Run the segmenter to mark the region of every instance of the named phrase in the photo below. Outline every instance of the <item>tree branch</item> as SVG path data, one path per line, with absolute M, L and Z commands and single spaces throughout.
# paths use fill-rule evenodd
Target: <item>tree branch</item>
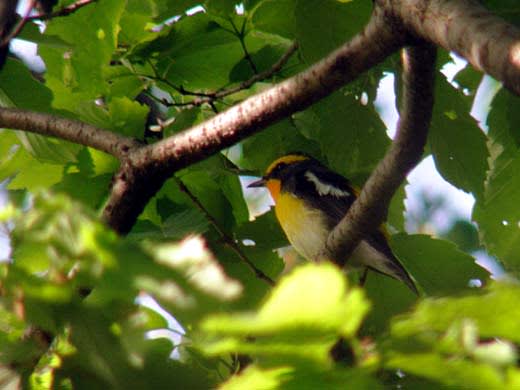
M 435 48 L 429 44 L 425 43 L 418 46 L 406 48 L 402 55 L 403 77 L 403 100 L 397 134 L 395 139 L 390 149 L 371 175 L 358 198 L 351 207 L 346 215 L 329 235 L 326 250 L 324 257 L 331 259 L 341 267 L 345 265 L 349 256 L 363 237 L 376 230 L 385 219 L 391 199 L 409 172 L 420 160 L 426 143 L 429 124 L 431 119 L 433 103 L 433 90 L 435 67 Z
M 0 108 L 0 126 L 6 128 L 21 130 L 62 139 L 94 148 L 112 155 L 120 159 L 124 158 L 132 151 L 141 146 L 139 142 L 128 137 L 112 132 L 98 128 L 80 121 L 57 117 L 53 115 L 11 108 Z
M 378 63 L 402 46 L 406 39 L 406 34 L 400 29 L 398 24 L 391 23 L 380 8 L 376 6 L 371 19 L 363 31 L 357 35 L 353 39 L 307 70 L 291 78 L 236 105 L 207 121 L 183 132 L 152 145 L 140 149 L 131 155 L 115 177 L 113 190 L 104 211 L 104 219 L 112 228 L 121 233 L 128 232 L 148 201 L 158 190 L 166 179 L 176 171 L 201 160 L 257 132 L 294 112 L 302 110 L 341 87 Z
M 66 16 L 71 14 L 75 12 L 86 5 L 91 4 L 98 0 L 78 0 L 71 4 L 51 13 L 44 13 L 28 17 L 28 20 L 48 20 L 57 17 Z
M 376 0 L 377 3 L 402 21 L 406 27 L 425 40 L 433 42 L 449 51 L 453 51 L 465 58 L 478 70 L 485 72 L 503 82 L 505 86 L 516 94 L 520 96 L 520 29 L 498 17 L 483 7 L 477 0 L 458 0 L 454 1 L 436 0 Z

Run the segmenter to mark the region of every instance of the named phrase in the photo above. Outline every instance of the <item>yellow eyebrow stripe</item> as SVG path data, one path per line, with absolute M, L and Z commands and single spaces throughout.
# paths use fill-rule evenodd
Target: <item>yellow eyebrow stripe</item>
M 277 165 L 281 163 L 290 164 L 299 161 L 309 160 L 309 157 L 304 155 L 299 155 L 295 154 L 293 155 L 287 155 L 279 158 L 272 162 L 269 166 L 266 171 L 266 175 L 270 175 L 269 174 Z

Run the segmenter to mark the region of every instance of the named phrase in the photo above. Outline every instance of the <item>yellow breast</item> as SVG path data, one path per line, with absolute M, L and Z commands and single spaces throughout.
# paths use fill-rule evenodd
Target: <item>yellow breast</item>
M 290 193 L 280 192 L 276 198 L 275 212 L 278 220 L 288 239 L 297 252 L 309 260 L 317 260 L 322 251 L 328 233 L 323 216 L 319 210 L 310 208 L 300 199 Z

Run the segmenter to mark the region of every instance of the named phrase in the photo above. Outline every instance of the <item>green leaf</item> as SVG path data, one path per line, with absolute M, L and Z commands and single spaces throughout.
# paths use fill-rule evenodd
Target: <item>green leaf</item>
M 208 318 L 203 324 L 203 329 L 229 337 L 205 349 L 211 353 L 223 353 L 227 351 L 240 351 L 246 353 L 256 353 L 264 355 L 283 354 L 298 356 L 307 359 L 324 362 L 328 360 L 328 350 L 339 335 L 349 338 L 354 335 L 370 306 L 359 289 L 347 289 L 346 280 L 341 272 L 329 264 L 315 265 L 309 264 L 296 270 L 289 276 L 281 280 L 268 299 L 255 314 L 220 315 Z M 261 338 L 259 343 L 255 343 L 240 341 L 241 337 L 248 335 Z M 299 341 L 302 337 L 306 338 L 306 343 L 303 347 Z
M 457 298 L 427 299 L 421 302 L 413 312 L 394 321 L 391 331 L 392 340 L 386 347 L 385 367 L 394 369 L 398 368 L 410 373 L 428 378 L 449 386 L 464 387 L 508 388 L 517 381 L 518 373 L 508 368 L 517 363 L 516 350 L 507 340 L 518 342 L 518 320 L 520 313 L 510 306 L 518 297 L 520 291 L 517 285 L 509 283 L 495 283 L 489 288 L 476 294 L 468 295 Z M 488 341 L 499 337 L 501 341 Z
M 492 367 L 486 365 L 455 359 L 449 360 L 433 354 L 424 353 L 424 354 L 417 353 L 415 354 L 392 354 L 388 359 L 387 365 L 389 368 L 400 369 L 415 375 L 419 375 L 431 379 L 436 380 L 449 388 L 459 388 L 463 387 L 472 388 L 480 388 L 497 389 L 504 388 L 505 384 L 502 375 Z
M 164 136 L 167 137 L 175 134 L 181 131 L 189 128 L 197 123 L 201 122 L 203 119 L 200 107 L 188 108 L 190 109 L 183 110 L 179 113 L 175 115 L 175 119 L 174 123 L 166 128 L 164 132 Z
M 128 237 L 135 240 L 151 239 L 158 240 L 179 240 L 184 238 L 189 235 L 205 233 L 209 227 L 209 222 L 199 209 L 191 208 L 186 208 L 175 206 L 170 215 L 165 218 L 162 224 L 158 226 L 147 220 L 140 219 L 133 228 Z
M 473 96 L 475 95 L 479 86 L 482 81 L 483 77 L 482 73 L 477 71 L 473 67 L 468 64 L 466 67 L 456 74 L 454 80 L 463 90 L 463 92 L 469 94 Z
M 255 329 L 268 331 L 275 328 L 279 331 L 307 326 L 325 329 L 338 329 L 343 337 L 350 337 L 356 332 L 369 307 L 360 290 L 347 290 L 346 281 L 343 274 L 330 265 L 317 266 L 310 264 L 294 272 L 290 277 L 281 281 L 279 286 L 274 290 L 272 295 L 258 313 L 259 322 L 254 325 Z M 316 316 L 320 316 L 321 324 L 315 324 Z
M 479 225 L 481 239 L 485 244 L 490 253 L 496 255 L 508 269 L 516 273 L 520 272 L 520 263 L 517 255 L 520 248 L 520 233 L 518 226 L 520 219 L 520 213 L 517 206 L 520 198 L 520 153 L 500 170 L 493 172 L 488 182 L 486 197 L 486 201 L 477 203 L 473 213 L 473 218 Z
M 488 167 L 487 160 L 488 154 L 485 134 L 478 128 L 476 120 L 469 116 L 469 106 L 460 92 L 455 90 L 444 78 L 438 78 L 436 85 L 436 99 L 429 136 L 429 142 L 436 166 L 443 177 L 455 186 L 467 192 L 472 192 L 477 199 L 483 195 L 485 177 Z
M 190 89 L 203 89 L 208 90 L 217 89 L 228 83 L 229 79 L 228 75 L 235 64 L 241 60 L 243 53 L 239 39 L 230 32 L 222 28 L 205 13 L 197 13 L 178 22 L 167 36 L 158 40 L 149 49 L 156 51 L 160 48 L 161 52 L 157 64 L 157 71 L 167 79 L 172 84 Z
M 233 213 L 234 218 L 237 224 L 241 224 L 249 220 L 249 213 L 244 198 L 241 185 L 237 175 L 230 173 L 222 173 L 217 180 L 219 183 L 224 194 L 231 205 Z
M 288 120 L 284 120 L 247 139 L 243 143 L 243 167 L 247 169 L 260 169 L 262 173 L 273 160 L 289 152 L 299 151 L 306 152 L 314 156 L 319 156 L 319 146 L 315 141 L 307 139 L 299 132 L 297 127 Z
M 375 337 L 388 330 L 391 319 L 397 315 L 407 312 L 417 300 L 417 296 L 406 286 L 401 282 L 384 275 L 369 271 L 364 287 L 368 298 L 372 304 L 372 309 L 368 315 L 360 330 L 360 334 L 364 336 Z
M 33 156 L 41 162 L 55 164 L 74 163 L 76 160 L 76 155 L 82 147 L 73 143 L 54 138 L 46 137 L 41 135 L 23 132 L 18 132 L 18 137 L 27 151 Z
M 238 2 L 235 0 L 207 0 L 203 3 L 208 11 L 217 14 L 227 15 L 231 15 L 235 13 L 235 6 Z
M 176 0 L 174 3 L 169 0 L 154 0 L 155 3 L 158 9 L 159 16 L 157 17 L 158 21 L 163 22 L 168 19 L 174 16 L 179 15 L 192 8 L 200 4 L 202 2 L 199 0 Z
M 196 169 L 182 171 L 181 175 L 181 179 L 193 196 L 197 199 L 212 218 L 218 221 L 220 227 L 227 232 L 236 224 L 233 213 L 233 209 L 228 199 L 224 194 L 217 180 L 209 172 Z
M 476 251 L 480 248 L 477 229 L 475 225 L 468 221 L 463 219 L 458 219 L 460 220 L 455 221 L 448 232 L 442 235 L 448 240 L 455 243 L 462 251 L 469 253 Z
M 393 325 L 392 331 L 402 337 L 407 337 L 415 333 L 428 329 L 439 331 L 445 330 L 455 321 L 463 319 L 470 319 L 475 322 L 479 333 L 482 337 L 489 338 L 498 337 L 518 342 L 520 341 L 520 333 L 518 333 L 518 325 L 520 318 L 520 308 L 513 303 L 520 297 L 520 288 L 513 283 L 501 282 L 495 282 L 484 291 L 460 297 L 451 297 L 425 300 L 419 304 L 414 313 L 402 318 Z
M 261 2 L 252 15 L 252 22 L 255 29 L 272 34 L 276 34 L 289 39 L 294 39 L 295 35 L 295 0 L 269 0 Z
M 35 22 L 25 24 L 23 29 L 17 37 L 17 38 L 38 44 L 39 45 L 44 45 L 53 47 L 66 48 L 71 48 L 71 45 L 67 43 L 63 40 L 58 37 L 45 35 L 44 32 L 40 31 L 40 27 Z
M 207 231 L 209 224 L 209 222 L 199 209 L 189 209 L 185 211 L 171 215 L 163 223 L 162 229 L 166 238 L 173 239 L 181 239 L 185 237 L 189 234 L 193 234 L 197 233 L 201 234 Z
M 372 5 L 370 2 L 359 0 L 343 3 L 333 0 L 297 0 L 295 10 L 296 37 L 300 45 L 301 51 L 304 58 L 307 63 L 313 63 L 325 56 L 355 35 L 360 32 L 369 19 L 372 9 Z
M 257 217 L 252 221 L 242 224 L 237 231 L 237 236 L 243 240 L 252 240 L 256 248 L 277 249 L 289 245 L 287 239 L 280 226 L 273 212 L 269 212 Z
M 87 175 L 82 172 L 80 173 L 71 173 L 65 174 L 60 182 L 53 186 L 53 190 L 68 193 L 73 198 L 97 210 L 101 206 L 103 201 L 108 194 L 112 177 L 111 175 L 105 175 L 95 176 Z M 84 184 L 88 181 L 88 185 Z
M 167 244 L 161 245 L 154 248 L 155 255 L 157 260 L 160 264 L 174 268 L 181 271 L 189 276 L 191 284 L 203 291 L 220 300 L 229 300 L 237 298 L 242 291 L 242 286 L 236 281 L 227 276 L 211 254 L 205 247 L 203 241 L 199 238 L 192 237 L 182 241 L 181 245 Z
M 485 192 L 485 199 L 478 199 L 474 209 L 472 217 L 479 227 L 479 236 L 489 252 L 497 257 L 505 266 L 508 270 L 518 273 L 520 269 L 520 264 L 517 254 L 520 249 L 520 232 L 518 228 L 518 223 L 520 216 L 517 205 L 520 198 L 520 174 L 518 170 L 520 166 L 520 159 L 519 140 L 516 129 L 519 118 L 516 118 L 514 112 L 518 110 L 518 98 L 502 90 L 494 99 L 488 122 L 490 129 L 489 133 L 490 165 Z
M 0 75 L 0 105 L 5 107 L 20 108 L 42 112 L 50 112 L 54 113 L 51 108 L 52 92 L 46 87 L 35 79 L 27 68 L 20 61 L 8 59 Z M 75 160 L 75 154 L 80 150 L 78 146 L 62 140 L 46 137 L 36 134 L 20 132 L 17 134 L 24 147 L 34 156 L 41 161 L 56 163 L 63 163 Z M 31 94 L 26 93 L 31 90 Z
M 94 6 L 84 7 L 65 18 L 54 18 L 47 24 L 45 35 L 55 36 L 71 45 L 68 49 L 45 46 L 39 47 L 39 53 L 42 57 L 47 67 L 46 84 L 54 93 L 53 106 L 74 112 L 82 102 L 94 100 L 107 91 L 108 87 L 104 75 L 104 70 L 109 64 L 117 45 L 117 36 L 120 18 L 126 2 L 122 0 L 108 0 Z
M 43 112 L 49 112 L 52 98 L 52 92 L 46 87 L 35 79 L 25 65 L 21 61 L 8 58 L 0 74 L 0 105 L 4 107 L 14 107 Z M 31 91 L 30 95 L 26 91 Z
M 105 75 L 106 79 L 110 85 L 110 91 L 109 96 L 114 97 L 127 97 L 133 99 L 138 96 L 141 91 L 146 87 L 140 77 L 125 66 L 117 66 L 112 66 L 105 70 Z
M 488 272 L 476 264 L 474 258 L 457 249 L 453 243 L 447 241 L 435 239 L 425 235 L 408 235 L 403 233 L 392 236 L 391 244 L 398 258 L 402 261 L 406 268 L 417 281 L 427 295 L 445 295 L 460 292 L 468 289 L 470 280 L 477 279 L 486 282 L 489 276 Z
M 3 159 L 0 163 L 0 180 L 4 180 L 14 177 L 8 184 L 8 188 L 13 190 L 20 189 L 24 189 L 35 190 L 43 187 L 46 188 L 58 182 L 62 176 L 62 167 L 58 165 L 48 164 L 41 163 L 20 146 L 20 142 L 12 131 L 3 131 L 0 143 L 3 145 L 3 149 L 7 151 Z
M 158 15 L 154 0 L 129 0 L 126 6 L 125 11 L 122 15 L 120 23 L 121 30 L 119 33 L 118 37 L 120 44 L 131 47 L 143 42 L 149 41 L 155 38 L 157 34 L 157 32 L 152 31 L 153 19 Z
M 405 187 L 409 184 L 406 180 L 399 188 L 394 195 L 392 199 L 389 207 L 387 221 L 390 226 L 399 231 L 403 231 L 405 226 L 405 219 L 404 215 L 405 211 L 405 204 L 406 194 Z
M 213 245 L 214 255 L 218 259 L 226 274 L 232 278 L 241 282 L 244 288 L 242 296 L 230 305 L 234 310 L 250 310 L 258 305 L 265 300 L 266 295 L 270 292 L 270 286 L 265 281 L 258 278 L 254 271 L 249 268 L 241 256 L 233 249 L 228 246 L 219 246 Z M 283 270 L 284 266 L 282 259 L 273 251 L 249 246 L 244 246 L 237 243 L 240 250 L 243 254 L 254 266 L 275 281 Z
M 327 158 L 330 168 L 350 178 L 356 175 L 368 175 L 383 156 L 389 144 L 389 140 L 386 134 L 385 127 L 372 105 L 364 105 L 352 95 L 346 96 L 338 92 L 312 106 L 310 110 L 314 112 L 319 123 L 313 130 L 309 129 L 311 139 L 314 139 L 320 143 L 322 152 Z
M 149 107 L 141 104 L 126 97 L 113 97 L 111 101 L 106 105 L 99 105 L 93 102 L 86 103 L 76 108 L 77 113 L 79 114 L 82 120 L 101 128 L 108 129 L 121 134 L 139 139 L 143 138 L 145 130 L 146 119 L 149 111 Z
M 243 372 L 238 375 L 233 376 L 230 380 L 223 385 L 222 389 L 227 390 L 256 389 L 281 389 L 294 390 L 310 388 L 319 389 L 347 388 L 356 389 L 379 389 L 380 386 L 377 381 L 367 376 L 362 370 L 356 369 L 342 369 L 336 368 L 329 370 L 318 370 L 312 367 L 302 367 L 294 368 L 285 366 L 263 369 L 253 365 L 249 367 Z

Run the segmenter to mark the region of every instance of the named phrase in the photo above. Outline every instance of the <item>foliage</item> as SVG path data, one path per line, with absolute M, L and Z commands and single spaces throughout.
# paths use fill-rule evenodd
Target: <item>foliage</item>
M 146 207 L 130 234 L 122 239 L 101 224 L 98 215 L 109 192 L 111 177 L 118 165 L 117 160 L 98 151 L 63 141 L 5 129 L 0 137 L 0 180 L 6 180 L 10 200 L 0 216 L 11 230 L 12 254 L 1 266 L 0 335 L 1 384 L 20 383 L 29 388 L 152 388 L 167 384 L 181 388 L 302 388 L 455 387 L 514 388 L 520 386 L 517 349 L 520 324 L 518 274 L 520 267 L 520 174 L 519 99 L 502 89 L 493 101 L 485 133 L 470 113 L 481 77 L 468 67 L 451 84 L 438 72 L 434 115 L 428 147 L 442 176 L 455 186 L 474 195 L 476 202 L 473 218 L 482 244 L 510 274 L 511 281 L 490 282 L 488 273 L 451 242 L 424 235 L 409 235 L 403 232 L 404 190 L 399 190 L 392 203 L 388 222 L 396 232 L 390 243 L 425 293 L 419 299 L 397 281 L 371 273 L 363 289 L 329 264 L 299 266 L 282 277 L 283 263 L 275 250 L 288 245 L 271 211 L 251 221 L 238 173 L 260 174 L 274 157 L 291 150 L 308 151 L 361 186 L 391 143 L 374 106 L 378 86 L 385 73 L 399 73 L 398 57 L 391 58 L 331 96 L 225 151 L 176 173 Z M 43 30 L 29 22 L 19 37 L 36 43 L 47 70 L 39 82 L 21 61 L 10 58 L 0 73 L 0 104 L 78 119 L 147 142 L 174 134 L 307 67 L 359 31 L 370 16 L 370 1 L 246 0 L 237 7 L 234 1 L 102 0 L 67 16 L 50 19 Z M 195 98 L 239 84 L 276 63 L 295 39 L 301 46 L 280 72 L 248 89 L 215 100 L 213 104 L 189 105 Z M 150 295 L 182 325 L 173 325 L 155 311 L 136 303 L 136 296 Z M 517 23 L 520 15 L 512 2 L 487 1 L 496 12 Z M 149 117 L 149 106 L 139 103 L 143 94 L 154 100 L 162 118 L 175 118 L 153 132 L 160 122 Z M 246 266 L 243 256 L 278 283 L 273 289 Z M 158 328 L 169 338 L 150 338 Z M 443 52 L 438 69 L 451 60 Z M 331 357 L 341 350 L 339 363 Z M 60 0 L 57 9 L 72 2 Z M 240 362 L 252 361 L 243 371 Z M 476 278 L 484 287 L 474 288 Z

